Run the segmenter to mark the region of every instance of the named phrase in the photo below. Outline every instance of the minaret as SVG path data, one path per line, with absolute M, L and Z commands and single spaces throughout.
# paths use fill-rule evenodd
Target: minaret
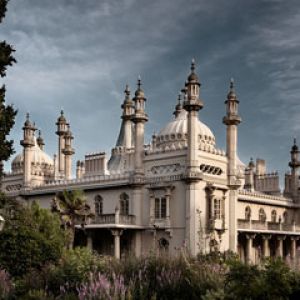
M 22 129 L 23 129 L 23 140 L 19 143 L 24 147 L 23 151 L 24 161 L 23 171 L 24 181 L 24 186 L 25 188 L 29 188 L 31 184 L 31 170 L 32 156 L 32 152 L 31 148 L 33 147 L 35 143 L 34 138 L 34 134 L 36 129 L 34 125 L 30 122 L 29 115 L 27 112 L 26 119 L 26 120 Z
M 65 158 L 65 168 L 64 166 L 65 174 L 65 178 L 68 180 L 70 180 L 72 176 L 72 156 L 75 152 L 73 148 L 72 147 L 72 140 L 74 139 L 72 134 L 70 130 L 70 126 L 68 124 L 67 129 L 67 130 L 64 135 L 64 144 L 65 146 L 62 152 L 64 154 Z
M 237 126 L 240 124 L 241 120 L 240 116 L 238 114 L 238 106 L 239 102 L 235 93 L 234 86 L 234 82 L 231 78 L 230 85 L 230 90 L 227 96 L 227 100 L 225 101 L 226 109 L 226 115 L 223 119 L 223 123 L 227 126 L 226 137 L 226 153 L 228 162 L 227 167 L 228 182 L 229 192 L 229 244 L 230 250 L 237 252 L 237 211 L 236 213 L 237 205 L 237 190 L 240 186 L 240 182 L 237 177 Z
M 247 168 L 246 167 L 245 174 L 245 184 L 244 188 L 247 190 L 252 191 L 254 191 L 254 175 L 255 165 L 253 161 L 253 158 L 251 158 Z
M 57 125 L 57 129 L 56 133 L 58 136 L 58 170 L 59 174 L 63 174 L 64 173 L 65 163 L 64 157 L 63 150 L 65 147 L 65 141 L 64 136 L 67 130 L 67 123 L 64 114 L 63 110 L 61 110 L 61 114 L 57 120 L 56 125 Z
M 39 134 L 37 139 L 37 143 L 40 149 L 43 150 L 44 150 L 44 145 L 45 145 L 43 137 L 42 139 L 41 130 L 38 131 L 38 132 L 38 134 Z
M 132 116 L 134 111 L 133 110 L 134 104 L 132 100 L 130 98 L 130 92 L 129 87 L 127 84 L 124 92 L 125 94 L 125 98 L 124 102 L 121 107 L 123 110 L 122 118 L 123 122 L 122 126 L 124 126 L 124 145 L 126 149 L 133 147 L 132 142 L 132 124 L 133 126 L 131 119 Z
M 141 80 L 139 76 L 137 84 L 137 89 L 135 93 L 133 100 L 135 104 L 135 110 L 133 115 L 131 119 L 135 125 L 135 153 L 134 157 L 135 165 L 135 174 L 144 175 L 144 168 L 143 164 L 144 154 L 144 124 L 148 121 L 148 117 L 145 111 L 145 103 L 146 99 L 144 93 L 144 92 L 141 88 Z
M 197 211 L 206 211 L 206 204 L 204 200 L 206 198 L 204 182 L 202 181 L 198 159 L 199 148 L 198 139 L 198 112 L 203 106 L 203 102 L 199 99 L 200 85 L 199 79 L 195 72 L 195 63 L 192 59 L 191 72 L 185 85 L 185 89 L 183 89 L 184 95 L 184 101 L 183 106 L 187 113 L 188 146 L 187 153 L 186 172 L 185 176 L 186 184 L 186 199 L 185 210 L 186 218 L 185 239 L 189 250 L 192 255 L 197 255 L 198 252 L 204 250 L 202 246 L 198 247 L 201 243 L 201 237 L 197 233 L 199 230 L 199 224 L 206 224 L 205 216 L 197 213 Z
M 300 166 L 299 155 L 299 151 L 298 147 L 296 143 L 296 139 L 294 139 L 294 143 L 292 147 L 290 152 L 291 156 L 291 160 L 289 163 L 289 165 L 291 169 L 291 182 L 290 188 L 291 186 L 290 192 L 294 202 L 298 202 L 300 200 L 298 200 L 299 176 L 299 171 L 298 171 Z
M 198 111 L 203 108 L 203 102 L 199 99 L 200 83 L 198 77 L 195 72 L 195 62 L 193 58 L 191 66 L 191 72 L 186 83 L 186 96 L 184 102 L 184 108 L 188 113 L 188 147 L 187 170 L 187 175 L 191 180 L 199 171 L 199 167 L 197 159 L 198 143 L 197 145 L 198 137 L 197 127 L 198 117 Z

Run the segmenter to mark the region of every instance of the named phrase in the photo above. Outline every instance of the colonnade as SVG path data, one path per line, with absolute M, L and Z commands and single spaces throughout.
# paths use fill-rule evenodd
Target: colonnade
M 300 238 L 300 236 L 296 236 L 279 234 L 272 234 L 250 233 L 239 233 L 239 253 L 241 260 L 247 263 L 252 263 L 256 264 L 260 263 L 261 259 L 269 257 L 280 257 L 284 259 L 288 259 L 292 260 L 296 259 L 297 253 L 297 242 Z

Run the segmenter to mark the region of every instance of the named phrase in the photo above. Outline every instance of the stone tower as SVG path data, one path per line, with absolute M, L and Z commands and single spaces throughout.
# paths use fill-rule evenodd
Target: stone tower
M 24 162 L 23 166 L 24 182 L 24 187 L 26 188 L 30 188 L 31 182 L 31 177 L 32 151 L 32 147 L 35 145 L 34 136 L 36 130 L 35 126 L 31 123 L 29 118 L 29 114 L 27 112 L 26 119 L 26 120 L 22 129 L 23 129 L 23 141 L 22 139 L 20 143 L 23 147 L 23 152 Z
M 64 136 L 67 130 L 67 122 L 65 118 L 63 110 L 61 110 L 61 114 L 57 120 L 56 125 L 57 125 L 57 129 L 56 133 L 58 136 L 58 174 L 59 172 L 60 176 L 63 176 L 64 172 L 65 164 L 65 160 L 63 152 L 63 150 L 65 147 L 65 141 Z
M 237 215 L 236 211 L 237 207 L 237 190 L 241 184 L 240 180 L 238 180 L 237 167 L 237 127 L 240 123 L 241 119 L 238 113 L 238 106 L 239 102 L 236 95 L 234 88 L 234 82 L 231 78 L 230 86 L 230 90 L 227 96 L 227 100 L 225 101 L 226 109 L 226 114 L 224 118 L 223 117 L 223 122 L 226 126 L 226 152 L 228 163 L 227 168 L 229 195 L 229 249 L 235 252 L 237 251 Z

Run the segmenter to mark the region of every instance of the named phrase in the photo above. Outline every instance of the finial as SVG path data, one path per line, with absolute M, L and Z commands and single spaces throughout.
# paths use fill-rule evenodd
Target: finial
M 64 112 L 62 108 L 61 110 L 61 116 L 65 115 L 64 114 Z
M 193 58 L 191 62 L 191 68 L 192 74 L 194 72 L 195 68 L 195 59 Z
M 181 105 L 181 93 L 179 93 L 178 96 L 178 104 Z
M 234 89 L 234 80 L 232 77 L 230 80 L 230 90 L 233 91 Z
M 29 121 L 30 117 L 30 115 L 28 111 L 26 114 L 26 120 Z
M 129 86 L 127 83 L 125 89 L 124 93 L 129 96 L 130 95 L 130 91 Z
M 138 75 L 138 79 L 137 84 L 139 91 L 141 87 L 141 77 L 142 76 Z
M 296 137 L 294 137 L 294 145 L 296 145 Z
M 38 130 L 38 137 L 41 138 L 41 130 Z

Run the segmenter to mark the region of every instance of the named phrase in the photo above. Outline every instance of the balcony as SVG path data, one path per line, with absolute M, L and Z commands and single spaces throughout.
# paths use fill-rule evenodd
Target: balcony
M 136 216 L 134 215 L 128 215 L 108 214 L 104 214 L 102 215 L 96 216 L 91 220 L 91 224 L 109 224 L 128 225 L 136 225 Z
M 300 225 L 270 222 L 264 222 L 257 220 L 252 220 L 238 219 L 238 229 L 241 230 L 245 230 L 264 231 L 268 231 L 289 232 L 300 232 Z

